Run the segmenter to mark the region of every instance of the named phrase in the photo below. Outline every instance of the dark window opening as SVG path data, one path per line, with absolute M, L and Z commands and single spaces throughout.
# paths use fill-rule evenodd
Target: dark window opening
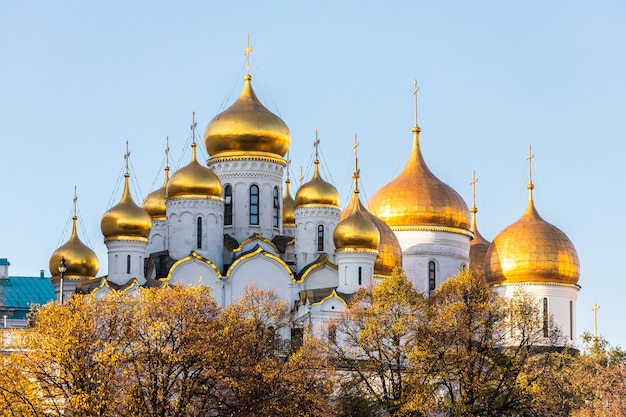
M 250 206 L 249 221 L 250 225 L 259 225 L 259 187 L 256 185 L 252 185 L 250 188 Z
M 277 187 L 275 187 L 273 191 L 273 226 L 275 227 L 279 227 L 279 219 L 280 207 L 279 192 Z
M 429 295 L 432 296 L 436 287 L 436 265 L 434 261 L 430 261 L 429 264 Z
M 318 234 L 317 241 L 318 251 L 323 251 L 324 249 L 324 226 L 322 225 L 318 225 Z
M 202 218 L 198 217 L 197 222 L 197 249 L 202 249 Z
M 224 225 L 232 225 L 232 211 L 233 207 L 232 194 L 232 186 L 228 183 L 224 188 L 224 197 L 225 201 L 224 204 Z
M 358 268 L 358 285 L 362 285 L 362 268 L 360 265 Z
M 131 256 L 129 255 L 127 255 L 127 273 L 130 274 L 131 272 Z
M 570 336 L 570 340 L 573 340 L 573 301 L 570 300 L 569 307 L 569 312 Z

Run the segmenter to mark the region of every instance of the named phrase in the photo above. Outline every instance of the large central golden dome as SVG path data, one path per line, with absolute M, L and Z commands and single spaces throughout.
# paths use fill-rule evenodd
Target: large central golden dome
M 152 225 L 150 216 L 147 211 L 137 205 L 134 201 L 131 194 L 129 184 L 129 174 L 126 172 L 124 189 L 122 197 L 119 203 L 107 211 L 103 216 L 101 220 L 101 229 L 106 241 L 127 239 L 134 240 L 147 240 Z
M 289 151 L 290 141 L 290 132 L 285 123 L 277 116 L 268 110 L 258 99 L 251 85 L 251 75 L 246 75 L 243 89 L 237 100 L 227 109 L 212 120 L 205 129 L 204 138 L 206 149 L 211 157 L 234 156 L 256 154 L 282 158 Z
M 525 212 L 518 221 L 512 224 L 499 233 L 494 239 L 488 250 L 485 261 L 485 273 L 487 281 L 491 284 L 530 282 L 548 282 L 566 284 L 577 284 L 580 274 L 579 259 L 576 251 L 571 241 L 561 230 L 542 219 L 535 208 L 532 198 L 532 184 L 529 184 L 531 190 L 528 206 Z
M 457 229 L 468 230 L 470 225 L 469 211 L 467 205 L 457 192 L 437 178 L 430 170 L 426 164 L 421 153 L 419 141 L 420 128 L 416 125 L 413 129 L 414 136 L 413 147 L 408 161 L 402 172 L 393 180 L 376 192 L 368 202 L 368 209 L 395 230 L 437 226 Z
M 64 273 L 64 278 L 69 279 L 75 279 L 94 278 L 99 270 L 99 262 L 95 253 L 79 239 L 77 231 L 77 216 L 74 216 L 72 233 L 70 239 L 64 244 L 54 251 L 50 258 L 49 265 L 49 269 L 53 279 L 61 278 L 58 268 L 62 258 L 64 257 L 67 269 Z

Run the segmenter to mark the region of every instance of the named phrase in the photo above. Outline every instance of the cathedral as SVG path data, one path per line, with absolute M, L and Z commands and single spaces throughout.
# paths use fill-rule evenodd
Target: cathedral
M 475 200 L 470 210 L 458 193 L 435 176 L 428 167 L 420 149 L 420 129 L 416 115 L 411 153 L 402 172 L 365 202 L 360 199 L 358 157 L 355 149 L 352 196 L 348 206 L 342 209 L 337 189 L 321 176 L 317 146 L 312 177 L 292 193 L 286 158 L 291 142 L 288 126 L 258 100 L 248 69 L 241 93 L 232 105 L 212 119 L 204 131 L 204 142 L 209 158 L 206 165 L 198 162 L 194 123 L 189 163 L 171 175 L 166 165 L 162 187 L 149 194 L 139 206 L 130 191 L 128 167 L 121 200 L 102 215 L 101 228 L 108 254 L 108 276 L 98 276 L 99 262 L 94 252 L 81 241 L 77 233 L 77 216 L 73 216 L 73 229 L 70 239 L 51 255 L 49 266 L 58 301 L 62 302 L 73 292 L 100 295 L 108 291 L 130 291 L 145 286 L 200 285 L 210 287 L 217 303 L 224 306 L 236 301 L 248 285 L 272 290 L 292 307 L 298 323 L 308 323 L 318 330 L 346 306 L 349 299 L 362 286 L 382 280 L 400 266 L 417 289 L 427 295 L 463 268 L 483 268 L 487 280 L 499 294 L 510 296 L 520 287 L 538 298 L 545 317 L 551 317 L 573 346 L 576 339 L 576 303 L 580 270 L 576 250 L 566 235 L 541 217 L 534 205 L 532 175 L 529 181 L 529 202 L 520 219 L 503 230 L 489 243 L 477 229 Z

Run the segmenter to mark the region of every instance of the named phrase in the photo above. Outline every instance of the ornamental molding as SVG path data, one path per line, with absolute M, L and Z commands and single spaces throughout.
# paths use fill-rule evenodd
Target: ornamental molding
M 459 234 L 470 237 L 472 240 L 474 236 L 474 233 L 468 230 L 459 228 L 446 226 L 426 225 L 416 225 L 412 226 L 390 226 L 391 230 L 395 232 L 425 231 L 434 232 L 443 232 Z

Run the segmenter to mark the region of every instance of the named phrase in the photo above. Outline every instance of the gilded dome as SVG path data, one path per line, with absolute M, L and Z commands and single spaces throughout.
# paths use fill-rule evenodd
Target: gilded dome
M 105 242 L 111 240 L 123 240 L 127 239 L 138 240 L 147 240 L 151 229 L 151 218 L 147 211 L 137 205 L 134 201 L 131 194 L 129 184 L 129 174 L 126 172 L 124 189 L 122 197 L 119 203 L 115 206 L 109 209 L 103 216 L 101 222 L 101 230 L 105 238 Z
M 53 279 L 61 278 L 58 268 L 62 258 L 65 258 L 67 269 L 64 273 L 64 278 L 71 279 L 75 279 L 94 278 L 99 270 L 99 262 L 97 257 L 93 250 L 92 250 L 81 241 L 77 233 L 77 217 L 74 215 L 72 233 L 70 239 L 64 244 L 54 251 L 50 258 L 49 265 L 49 269 Z
M 227 109 L 212 120 L 205 129 L 204 138 L 206 149 L 211 157 L 257 154 L 266 155 L 274 157 L 283 157 L 288 151 L 290 144 L 290 132 L 285 123 L 277 116 L 268 110 L 258 99 L 251 85 L 251 75 L 246 75 L 244 79 L 244 87 L 238 99 Z
M 295 206 L 298 207 L 308 205 L 330 205 L 339 207 L 339 194 L 336 188 L 331 184 L 322 179 L 319 170 L 319 160 L 316 159 L 313 177 L 310 181 L 301 186 L 296 193 L 295 202 Z
M 166 206 L 165 202 L 166 194 L 166 188 L 169 178 L 169 167 L 165 167 L 165 178 L 162 187 L 150 193 L 143 201 L 142 206 L 148 213 L 153 220 L 165 220 L 166 216 Z
M 566 284 L 577 284 L 580 273 L 578 255 L 571 241 L 561 230 L 542 219 L 536 210 L 532 198 L 532 182 L 529 186 L 531 191 L 528 206 L 525 212 L 518 221 L 505 228 L 495 237 L 488 250 L 485 261 L 485 273 L 487 281 L 492 284 L 530 282 L 548 282 Z
M 486 255 L 490 244 L 490 242 L 483 237 L 478 230 L 477 226 L 476 217 L 477 210 L 476 206 L 471 207 L 472 218 L 470 230 L 474 235 L 474 237 L 470 242 L 470 267 L 482 270 L 484 267 Z
M 168 182 L 166 188 L 166 199 L 181 198 L 213 198 L 217 197 L 221 198 L 222 190 L 222 185 L 220 180 L 212 170 L 198 163 L 196 157 L 196 144 L 192 143 L 192 157 L 190 163 L 176 172 Z
M 392 228 L 405 228 L 429 226 L 447 227 L 457 229 L 468 230 L 470 225 L 469 212 L 467 205 L 457 192 L 437 178 L 427 166 L 420 151 L 419 138 L 419 126 L 413 128 L 414 136 L 413 147 L 408 161 L 402 172 L 393 180 L 376 192 L 368 202 L 368 208 L 372 213 L 380 218 Z
M 287 178 L 285 182 L 285 190 L 283 198 L 283 226 L 295 226 L 295 201 L 291 195 L 290 188 L 290 180 Z
M 378 254 L 375 260 L 374 269 L 374 274 L 386 276 L 392 275 L 393 269 L 402 265 L 402 249 L 395 234 L 391 229 L 384 221 L 370 213 L 366 208 L 361 205 L 360 209 L 363 216 L 375 224 L 379 232 L 380 238 L 378 246 Z M 348 206 L 341 214 L 341 221 L 352 213 L 352 207 Z
M 380 242 L 380 234 L 375 224 L 364 216 L 362 212 L 364 210 L 359 198 L 359 191 L 356 185 L 355 179 L 355 189 L 350 203 L 347 209 L 351 212 L 341 220 L 336 227 L 333 234 L 333 240 L 336 248 L 339 252 L 343 249 L 356 249 L 377 250 Z

